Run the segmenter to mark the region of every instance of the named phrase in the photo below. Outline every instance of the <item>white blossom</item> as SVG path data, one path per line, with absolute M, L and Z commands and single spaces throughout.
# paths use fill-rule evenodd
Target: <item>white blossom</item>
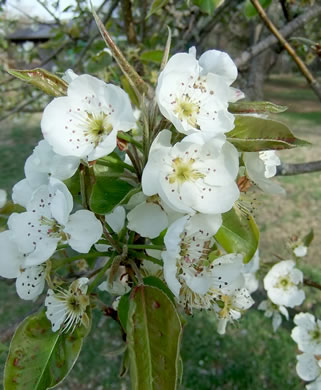
M 247 152 L 243 154 L 243 161 L 244 161 L 248 177 L 262 190 L 265 192 L 273 194 L 285 194 L 285 190 L 278 184 L 270 180 L 271 177 L 275 176 L 276 172 L 276 166 L 280 165 L 281 163 L 279 158 L 274 151 L 263 151 L 261 152 Z
M 292 330 L 291 336 L 296 343 L 298 344 L 298 348 L 303 352 L 308 352 L 317 355 L 321 355 L 321 320 L 315 318 L 312 314 L 308 313 L 298 313 L 294 318 L 294 322 L 297 326 Z
M 306 256 L 308 251 L 308 247 L 302 244 L 294 248 L 293 253 L 294 251 L 295 256 L 300 257 L 302 257 Z
M 218 319 L 218 325 L 217 330 L 219 334 L 225 334 L 227 324 L 236 320 L 240 319 L 242 313 L 249 308 L 255 303 L 246 288 L 240 288 L 235 290 L 232 294 L 227 295 L 223 294 L 215 301 L 214 305 L 214 309 L 217 315 Z
M 88 328 L 89 323 L 89 319 L 86 313 L 86 310 L 89 304 L 89 297 L 86 295 L 88 287 L 88 278 L 81 278 L 74 281 L 70 286 L 68 290 L 61 288 L 57 288 L 57 292 L 55 292 L 51 289 L 48 290 L 47 296 L 45 301 L 46 311 L 46 315 L 52 325 L 52 331 L 55 332 L 61 328 L 63 332 L 74 331 L 75 327 L 81 324 Z
M 92 161 L 111 153 L 116 147 L 117 132 L 120 130 L 126 132 L 135 126 L 136 121 L 133 115 L 133 111 L 127 94 L 120 88 L 111 84 L 107 84 L 100 80 L 88 75 L 81 75 L 72 80 L 68 87 L 68 96 L 55 98 L 45 109 L 42 117 L 41 126 L 44 137 L 48 143 L 52 146 L 55 152 L 64 156 L 74 156 Z
M 230 87 L 231 83 L 237 78 L 237 68 L 227 53 L 222 52 L 215 50 L 210 50 L 206 52 L 200 57 L 199 61 L 196 60 L 196 51 L 193 47 L 188 53 L 178 53 L 171 57 L 159 77 L 156 92 L 157 101 L 161 112 L 168 120 L 172 122 L 177 130 L 187 135 L 197 132 L 201 132 L 204 136 L 207 139 L 233 129 L 234 125 L 234 116 L 228 112 L 228 102 L 238 100 L 244 96 L 241 92 Z
M 98 289 L 102 291 L 106 291 L 114 295 L 123 295 L 130 291 L 130 288 L 128 284 L 128 275 L 124 266 L 120 266 L 117 271 L 113 278 L 113 282 L 109 283 L 109 279 L 111 270 L 110 268 L 106 273 L 106 278 L 107 280 L 102 283 L 98 286 Z
M 142 188 L 145 195 L 150 196 L 158 194 L 163 201 L 174 210 L 178 212 L 191 214 L 197 211 L 206 214 L 218 214 L 230 210 L 239 196 L 239 191 L 235 181 L 239 166 L 237 150 L 230 143 L 214 138 L 204 144 L 197 144 L 189 142 L 189 137 L 171 147 L 170 143 L 171 133 L 167 130 L 163 130 L 155 139 L 150 150 L 148 162 L 144 169 L 142 177 Z
M 264 311 L 264 315 L 268 318 L 272 318 L 272 325 L 274 332 L 276 332 L 282 322 L 282 318 L 281 313 L 288 321 L 289 317 L 288 313 L 287 308 L 281 305 L 279 306 L 275 304 L 269 300 L 264 300 L 259 304 L 258 309 Z
M 212 309 L 216 300 L 220 300 L 223 295 L 231 295 L 238 289 L 242 288 L 244 284 L 244 280 L 241 273 L 243 265 L 243 256 L 238 254 L 230 254 L 211 259 L 211 253 L 214 242 L 212 237 L 220 226 L 221 222 L 220 216 L 211 216 L 199 214 L 192 216 L 186 216 L 181 218 L 176 221 L 169 227 L 164 239 L 166 250 L 161 254 L 164 262 L 164 277 L 167 284 L 178 300 L 179 303 L 188 308 L 205 309 Z
M 24 169 L 25 173 L 25 178 L 14 185 L 13 189 L 12 198 L 14 202 L 26 207 L 32 195 L 33 191 L 37 189 L 41 185 L 48 184 L 51 177 L 61 180 L 65 180 L 73 176 L 78 168 L 80 161 L 79 157 L 67 156 L 62 156 L 54 152 L 52 148 L 45 140 L 41 140 L 35 148 L 32 154 L 28 158 L 25 163 Z
M 0 233 L 0 244 L 2 255 L 0 262 L 0 276 L 11 279 L 16 278 L 16 289 L 19 297 L 25 300 L 34 300 L 42 293 L 45 283 L 45 265 L 29 267 L 26 266 L 26 257 L 24 253 L 20 252 L 17 244 L 11 231 L 5 231 Z
M 303 282 L 303 273 L 299 269 L 295 268 L 295 262 L 291 260 L 284 260 L 274 265 L 267 274 L 264 279 L 264 287 L 267 291 L 267 295 L 274 304 L 291 307 L 302 304 L 305 298 L 305 292 L 297 286 Z
M 81 253 L 87 253 L 93 244 L 98 241 L 102 233 L 102 227 L 100 223 L 92 212 L 87 210 L 80 210 L 70 215 L 73 207 L 73 199 L 66 186 L 58 180 L 52 178 L 49 185 L 42 185 L 34 192 L 30 201 L 27 206 L 27 211 L 23 213 L 13 213 L 8 220 L 8 226 L 14 237 L 21 252 L 25 254 L 25 264 L 28 266 L 38 265 L 47 260 L 55 251 L 58 243 L 67 243 L 75 250 Z

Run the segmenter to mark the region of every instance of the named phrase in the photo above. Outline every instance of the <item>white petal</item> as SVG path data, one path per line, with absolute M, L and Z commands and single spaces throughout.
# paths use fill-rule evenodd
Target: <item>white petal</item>
M 168 218 L 166 214 L 159 205 L 152 203 L 143 202 L 128 213 L 127 217 L 128 221 L 128 228 L 138 233 L 143 237 L 147 237 L 152 239 L 158 237 L 161 232 L 168 227 Z
M 209 50 L 202 54 L 199 60 L 199 65 L 203 68 L 202 72 L 206 74 L 209 73 L 214 73 L 221 76 L 225 78 L 229 86 L 235 81 L 237 77 L 237 70 L 236 66 L 231 58 L 227 53 L 216 50 Z
M 13 202 L 22 206 L 26 208 L 32 196 L 33 190 L 27 180 L 28 179 L 24 179 L 15 184 L 12 190 L 12 198 Z
M 102 233 L 102 227 L 101 223 L 95 216 L 91 211 L 85 210 L 80 210 L 70 216 L 68 221 L 65 227 L 64 232 L 70 235 L 68 242 L 71 247 L 75 250 L 81 253 L 88 253 L 92 245 L 98 241 L 101 237 Z
M 275 312 L 272 319 L 272 326 L 275 333 L 279 327 L 280 326 L 282 322 L 282 318 L 280 314 L 280 313 Z
M 16 283 L 16 287 L 19 297 L 25 300 L 35 300 L 43 291 L 45 283 L 45 274 L 43 266 L 36 266 L 34 267 L 29 267 L 22 270 L 17 278 Z
M 296 369 L 298 374 L 300 378 L 306 381 L 310 381 L 316 379 L 320 374 L 320 368 L 317 362 L 317 361 L 313 355 L 309 353 L 304 353 L 297 356 L 298 364 L 297 362 Z
M 181 285 L 177 279 L 176 276 L 177 268 L 175 258 L 174 260 L 172 256 L 169 256 L 167 252 L 163 252 L 162 254 L 162 258 L 164 263 L 164 277 L 167 284 L 170 289 L 174 294 L 177 297 L 179 297 L 179 293 L 180 291 Z
M 120 206 L 117 206 L 113 211 L 113 212 L 106 215 L 105 214 L 105 219 L 107 223 L 108 223 L 115 233 L 119 233 L 122 229 L 123 228 L 125 223 L 126 213 L 124 207 Z
M 18 247 L 12 236 L 12 233 L 9 231 L 0 232 L 0 246 L 1 250 L 0 267 L 0 276 L 7 278 L 15 278 L 19 275 L 19 271 L 21 267 L 23 267 L 25 259 L 22 253 L 18 249 Z

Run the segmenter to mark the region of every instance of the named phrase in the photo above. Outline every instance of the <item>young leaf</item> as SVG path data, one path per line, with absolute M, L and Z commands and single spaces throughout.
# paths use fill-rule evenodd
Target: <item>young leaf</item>
M 250 19 L 256 16 L 257 14 L 256 8 L 253 5 L 250 0 L 246 0 L 245 4 L 244 9 L 245 16 L 249 19 Z M 266 8 L 271 4 L 272 0 L 259 0 L 260 3 L 263 8 Z
M 243 254 L 245 263 L 249 262 L 257 250 L 259 241 L 259 231 L 253 217 L 233 208 L 229 212 L 222 214 L 223 224 L 215 236 L 215 238 L 220 245 L 229 253 L 238 253 Z
M 128 80 L 134 89 L 136 94 L 147 94 L 151 99 L 154 94 L 152 90 L 136 71 L 128 62 L 119 48 L 113 40 L 100 19 L 96 13 L 94 9 L 92 9 L 93 15 L 95 19 L 98 28 L 105 42 L 110 49 L 112 54 L 121 70 Z
M 55 97 L 67 95 L 68 84 L 63 80 L 55 75 L 43 69 L 39 68 L 28 70 L 23 70 L 9 69 L 8 73 L 38 88 L 47 94 Z
M 84 327 L 78 328 L 72 333 L 51 332 L 51 324 L 47 318 L 44 311 L 41 312 L 27 317 L 18 327 L 11 342 L 9 353 L 5 367 L 4 380 L 4 390 L 45 390 L 56 386 L 68 375 L 79 355 L 83 343 L 83 339 L 87 332 Z
M 280 113 L 286 111 L 288 107 L 284 106 L 276 105 L 276 104 L 266 101 L 251 102 L 245 101 L 246 102 L 241 101 L 243 102 L 231 103 L 229 105 L 229 111 L 234 114 L 253 114 L 251 113 L 261 114 Z
M 201 11 L 210 15 L 213 15 L 215 9 L 225 1 L 223 0 L 194 0 L 193 3 L 200 8 Z
M 159 10 L 163 7 L 168 3 L 168 0 L 154 0 L 146 17 L 147 20 L 152 14 L 153 14 Z
M 180 370 L 179 367 L 179 349 L 182 330 L 181 322 L 175 307 L 169 298 L 162 291 L 155 287 L 149 286 L 138 286 L 132 290 L 129 302 L 129 311 L 127 323 L 127 339 L 129 352 L 130 368 L 132 390 L 154 390 L 158 389 L 175 390 L 178 388 Z
M 90 207 L 93 212 L 100 214 L 105 214 L 111 212 L 113 209 L 115 207 L 121 203 L 123 199 L 133 187 L 128 183 L 122 180 L 110 177 L 102 176 L 96 176 L 96 182 L 93 186 L 90 198 Z
M 302 240 L 304 245 L 304 246 L 309 247 L 311 243 L 314 238 L 314 232 L 312 228 L 311 229 L 308 234 L 304 236 Z
M 285 124 L 277 121 L 264 119 L 252 116 L 243 115 L 245 116 L 238 115 L 235 120 L 235 128 L 226 134 L 227 140 L 233 144 L 239 151 L 248 152 L 256 152 L 264 150 L 274 150 L 289 149 L 298 146 L 304 146 L 311 145 L 307 142 L 296 138 Z

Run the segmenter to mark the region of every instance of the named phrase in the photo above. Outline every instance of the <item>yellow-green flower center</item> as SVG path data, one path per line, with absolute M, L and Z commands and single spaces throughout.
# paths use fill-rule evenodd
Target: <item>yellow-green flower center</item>
M 186 181 L 196 181 L 197 179 L 205 177 L 206 176 L 193 168 L 193 164 L 195 163 L 195 160 L 191 158 L 187 161 L 185 161 L 181 158 L 177 157 L 172 162 L 173 173 L 169 176 L 169 180 L 170 184 L 177 182 L 180 184 L 184 183 Z
M 280 288 L 286 290 L 295 285 L 291 280 L 289 276 L 287 275 L 288 276 L 284 276 L 280 277 L 278 281 L 275 286 L 276 288 Z
M 181 121 L 187 121 L 187 123 L 195 128 L 199 128 L 199 125 L 197 123 L 197 115 L 199 114 L 200 108 L 198 104 L 194 102 L 192 102 L 190 97 L 188 96 L 190 95 L 185 95 L 183 99 L 179 99 L 174 110 L 178 117 Z
M 91 113 L 87 113 L 88 130 L 88 135 L 90 135 L 94 141 L 95 145 L 98 145 L 103 137 L 108 134 L 113 130 L 113 126 L 112 125 L 108 120 L 108 115 L 102 112 L 101 111 L 98 115 L 94 115 Z

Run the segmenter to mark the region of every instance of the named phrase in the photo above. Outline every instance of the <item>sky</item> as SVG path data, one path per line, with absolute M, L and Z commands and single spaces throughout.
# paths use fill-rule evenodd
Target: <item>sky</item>
M 29 15 L 33 17 L 37 17 L 45 21 L 52 21 L 54 20 L 52 16 L 35 0 L 7 0 L 6 4 L 6 8 L 9 14 L 9 15 L 16 16 L 22 15 L 17 9 L 17 8 L 21 10 Z M 60 12 L 68 6 L 76 4 L 76 0 L 60 0 Z M 92 0 L 93 5 L 96 7 L 101 4 L 103 0 Z M 64 17 L 68 19 L 72 17 L 72 13 L 69 12 L 64 13 Z M 40 0 L 42 1 L 46 1 L 50 8 L 53 12 L 55 11 L 53 7 L 50 7 L 50 3 L 54 2 L 50 0 Z M 59 12 L 55 14 L 59 17 Z

